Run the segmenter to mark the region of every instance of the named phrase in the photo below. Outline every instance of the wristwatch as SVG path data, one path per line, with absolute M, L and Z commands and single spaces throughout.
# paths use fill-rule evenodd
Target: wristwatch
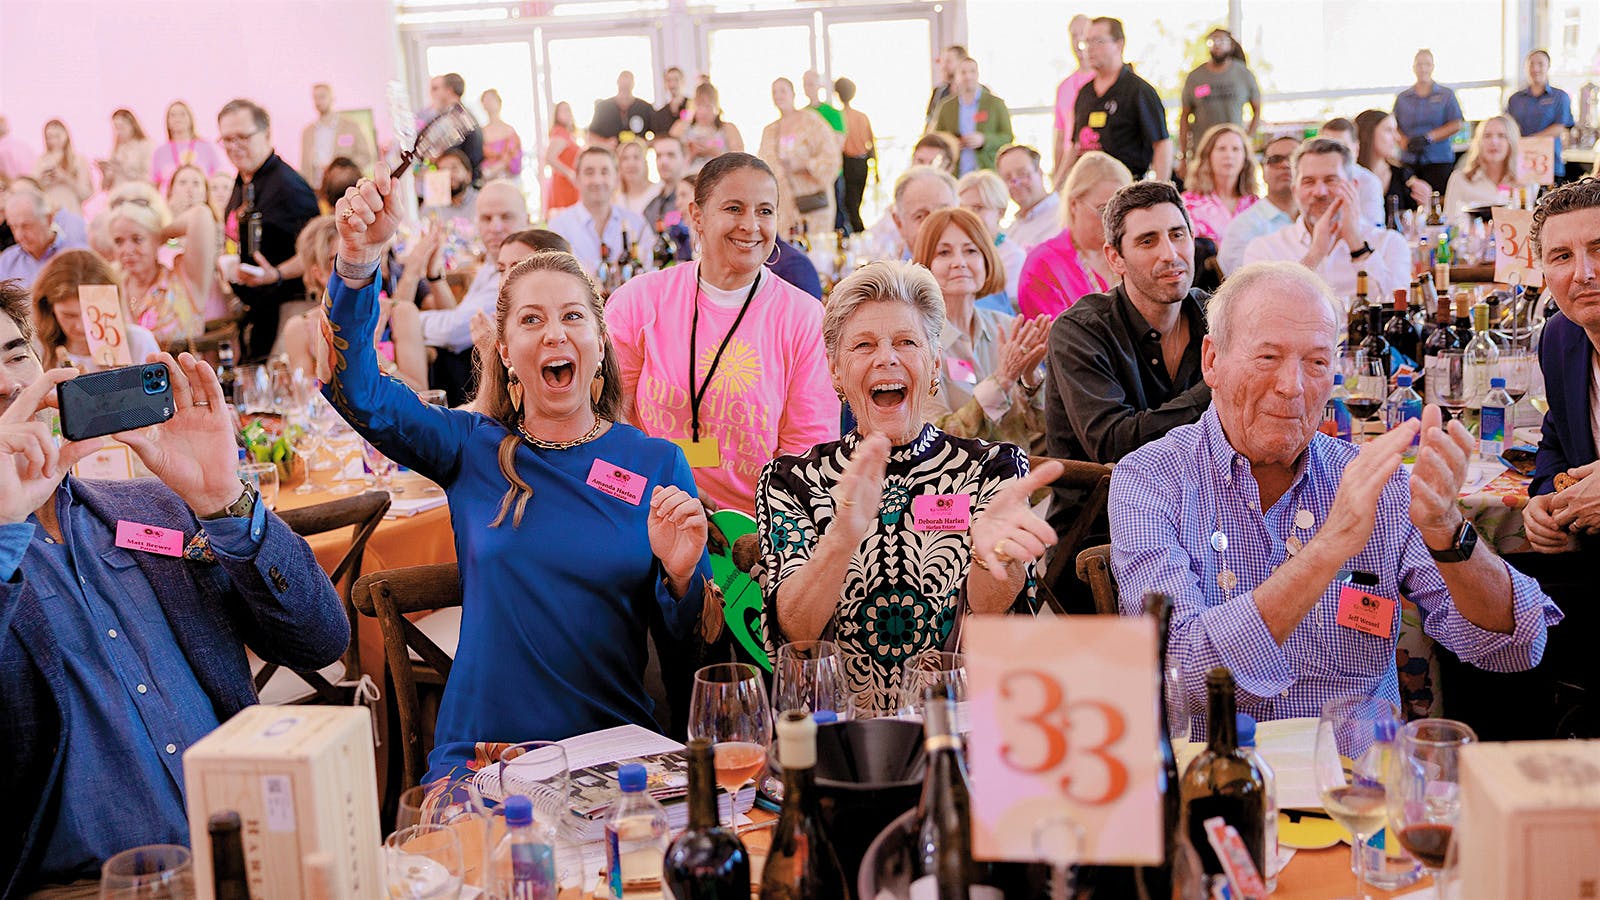
M 253 484 L 242 482 L 243 490 L 241 496 L 231 504 L 216 513 L 197 516 L 202 520 L 215 520 L 225 518 L 248 518 L 254 510 L 258 500 L 259 495 L 257 490 Z
M 1473 555 L 1478 539 L 1478 535 L 1472 523 L 1464 519 L 1461 525 L 1456 532 L 1452 546 L 1443 550 L 1435 550 L 1430 547 L 1429 551 L 1434 560 L 1441 563 L 1455 563 L 1467 561 Z
M 1355 260 L 1360 259 L 1374 252 L 1369 242 L 1364 241 L 1362 247 L 1350 253 L 1350 259 Z

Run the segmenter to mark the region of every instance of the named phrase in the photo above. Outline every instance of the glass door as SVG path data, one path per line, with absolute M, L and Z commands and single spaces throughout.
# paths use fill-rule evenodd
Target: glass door
M 454 44 L 435 44 L 425 47 L 426 79 L 452 72 L 461 74 L 467 88 L 462 104 L 482 123 L 488 123 L 481 101 L 482 94 L 491 87 L 500 94 L 502 101 L 502 119 L 515 130 L 521 139 L 524 151 L 521 182 L 525 191 L 535 191 L 537 162 L 537 145 L 533 139 L 538 133 L 538 120 L 535 115 L 534 66 L 531 43 L 526 39 L 488 43 Z M 421 94 L 412 100 L 419 108 L 427 104 L 427 80 L 423 81 Z
M 866 115 L 872 125 L 878 157 L 878 181 L 868 183 L 862 214 L 868 224 L 887 212 L 894 179 L 910 165 L 912 147 L 921 136 L 924 122 L 923 112 L 933 86 L 929 62 L 933 23 L 926 18 L 828 21 L 826 27 L 827 75 L 830 83 L 842 77 L 850 79 L 858 88 L 852 107 Z
M 763 128 L 778 117 L 771 98 L 771 83 L 779 77 L 787 77 L 794 85 L 797 105 L 806 105 L 801 83 L 804 73 L 814 66 L 813 30 L 809 16 L 802 21 L 751 27 L 711 27 L 706 30 L 707 73 L 718 90 L 724 120 L 732 123 L 739 129 L 749 153 L 758 153 Z

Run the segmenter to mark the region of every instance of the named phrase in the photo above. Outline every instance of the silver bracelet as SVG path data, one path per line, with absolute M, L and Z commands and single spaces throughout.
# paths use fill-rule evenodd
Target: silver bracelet
M 341 257 L 336 257 L 334 265 L 336 274 L 347 281 L 358 282 L 369 280 L 375 276 L 379 268 L 379 260 L 376 259 L 365 265 L 357 265 L 348 263 Z

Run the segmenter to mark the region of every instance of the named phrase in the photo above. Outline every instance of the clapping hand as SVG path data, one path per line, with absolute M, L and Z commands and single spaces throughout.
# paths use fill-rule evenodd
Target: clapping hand
M 1307 262 L 1308 267 L 1314 268 L 1327 258 L 1341 234 L 1342 226 L 1341 216 L 1344 211 L 1345 197 L 1341 192 L 1332 201 L 1324 212 L 1317 220 L 1312 228 L 1310 253 Z
M 683 596 L 689 586 L 689 582 L 705 550 L 707 541 L 708 521 L 704 506 L 698 498 L 673 485 L 658 485 L 653 488 L 650 500 L 647 530 L 652 553 L 661 563 L 674 596 Z
M 1047 351 L 1049 331 L 1052 323 L 1051 316 L 1042 314 L 1032 319 L 1018 317 L 1009 334 L 1002 335 L 999 351 L 1000 362 L 997 368 L 997 374 L 1003 387 L 1008 387 L 1015 382 L 1022 382 L 1029 390 L 1036 386 L 1038 380 L 1033 378 Z
M 339 238 L 338 256 L 348 265 L 363 266 L 377 262 L 402 221 L 403 213 L 394 181 L 384 167 L 378 166 L 372 178 L 361 178 L 335 205 L 334 212 Z
M 0 415 L 0 524 L 20 523 L 49 500 L 72 466 L 99 448 L 99 441 L 65 442 L 58 447 L 47 425 L 34 417 L 41 409 L 55 407 L 55 386 L 78 375 L 76 369 L 65 368 L 46 371 L 18 393 Z
M 1059 461 L 1052 460 L 1007 485 L 994 495 L 987 507 L 970 528 L 974 563 L 982 565 L 996 581 L 1006 581 L 1008 566 L 1014 563 L 1031 563 L 1040 559 L 1048 548 L 1056 543 L 1057 537 L 1050 525 L 1031 510 L 1030 497 L 1036 491 L 1049 485 L 1062 474 L 1064 467 Z
M 1407 420 L 1399 426 L 1363 445 L 1355 459 L 1345 466 L 1327 520 L 1307 547 L 1325 548 L 1340 563 L 1358 554 L 1367 545 L 1375 526 L 1378 501 L 1385 486 L 1402 464 L 1404 454 L 1422 426 L 1418 420 Z M 1437 407 L 1431 407 L 1434 411 L 1434 422 L 1438 421 Z
M 852 545 L 859 544 L 873 529 L 879 517 L 885 475 L 891 443 L 885 435 L 874 433 L 861 440 L 843 470 L 831 493 L 835 515 L 831 528 L 838 530 Z
M 442 251 L 444 240 L 443 230 L 436 219 L 430 219 L 419 239 L 410 247 L 403 261 L 405 271 L 418 273 L 429 278 L 438 277 L 442 272 Z
M 1475 441 L 1463 425 L 1454 420 L 1444 426 L 1439 407 L 1429 404 L 1424 410 L 1421 422 L 1421 442 L 1411 477 L 1410 519 L 1430 546 L 1450 546 L 1463 517 L 1458 505 L 1459 494 L 1468 472 L 1468 464 L 1475 448 Z
M 1579 532 L 1594 533 L 1600 530 L 1600 477 L 1591 477 L 1600 467 L 1600 461 L 1568 470 L 1568 474 L 1580 479 L 1577 483 L 1554 495 L 1549 502 L 1550 513 L 1556 525 L 1562 530 L 1570 534 Z
M 1349 251 L 1354 252 L 1360 249 L 1364 241 L 1364 233 L 1367 223 L 1361 222 L 1359 194 L 1353 181 L 1346 181 L 1337 188 L 1343 202 L 1339 219 L 1340 235 Z

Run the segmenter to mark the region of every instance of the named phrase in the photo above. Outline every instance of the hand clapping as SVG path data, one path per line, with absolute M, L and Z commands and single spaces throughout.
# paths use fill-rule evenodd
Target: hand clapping
M 1037 370 L 1047 351 L 1049 331 L 1053 320 L 1049 315 L 1040 315 L 1031 319 L 1017 318 L 1009 334 L 1002 335 L 999 351 L 1000 361 L 997 372 L 1003 387 L 1009 387 L 1012 383 L 1022 382 L 1030 389 L 1036 385 L 1027 381 Z
M 1014 563 L 1031 563 L 1041 558 L 1048 547 L 1056 543 L 1057 537 L 1053 529 L 1032 511 L 1029 498 L 1033 492 L 1048 485 L 1061 475 L 1064 468 L 1060 462 L 1052 460 L 1009 484 L 996 493 L 984 511 L 971 526 L 973 564 L 982 566 L 997 581 L 1006 581 L 1008 566 Z
M 883 484 L 891 445 L 889 439 L 883 435 L 874 433 L 861 440 L 851 458 L 846 464 L 832 493 L 835 516 L 831 528 L 839 530 L 853 544 L 858 544 L 873 529 L 878 518 L 882 499 Z
M 682 596 L 704 552 L 707 541 L 708 521 L 704 506 L 698 498 L 675 486 L 658 484 L 651 493 L 647 530 L 652 553 L 660 561 L 675 595 Z

